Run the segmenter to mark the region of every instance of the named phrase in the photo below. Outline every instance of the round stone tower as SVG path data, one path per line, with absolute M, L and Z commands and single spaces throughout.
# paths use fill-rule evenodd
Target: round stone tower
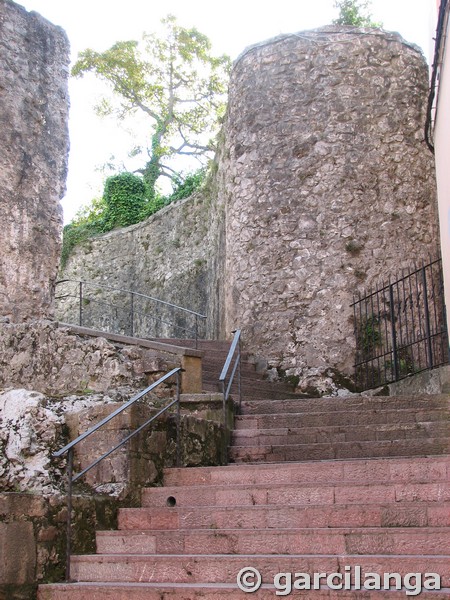
M 249 48 L 237 59 L 232 75 L 223 156 L 220 164 L 221 198 L 226 207 L 225 332 L 241 326 L 247 345 L 280 372 L 299 377 L 300 388 L 313 385 L 323 392 L 333 390 L 332 377 L 352 374 L 354 347 L 351 301 L 356 290 L 365 291 L 379 281 L 399 274 L 415 260 L 438 253 L 437 216 L 433 159 L 425 144 L 423 131 L 428 83 L 427 65 L 419 49 L 390 32 L 329 26 L 313 31 L 284 35 Z

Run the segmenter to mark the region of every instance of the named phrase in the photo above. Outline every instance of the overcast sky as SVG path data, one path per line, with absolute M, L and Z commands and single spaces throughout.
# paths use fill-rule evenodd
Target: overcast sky
M 88 47 L 102 51 L 118 40 L 139 39 L 143 32 L 157 31 L 160 19 L 170 13 L 175 15 L 183 27 L 196 27 L 210 38 L 215 54 L 227 53 L 234 59 L 249 45 L 280 34 L 308 29 L 329 24 L 337 14 L 333 0 L 229 0 L 221 4 L 210 0 L 130 0 L 118 2 L 111 0 L 22 0 L 21 4 L 28 10 L 37 11 L 49 20 L 65 29 L 71 42 L 72 60 L 76 59 L 78 52 Z M 97 168 L 108 161 L 111 155 L 124 156 L 132 144 L 131 133 L 122 132 L 111 119 L 102 120 L 93 113 L 93 106 L 101 93 L 88 78 L 70 81 L 71 109 L 70 126 L 71 146 L 66 197 L 63 201 L 65 222 L 69 222 L 78 208 L 102 193 L 103 176 Z M 382 21 L 386 30 L 398 31 L 407 41 L 417 43 L 428 57 L 431 51 L 430 37 L 434 29 L 434 0 L 372 0 L 372 13 L 375 20 Z

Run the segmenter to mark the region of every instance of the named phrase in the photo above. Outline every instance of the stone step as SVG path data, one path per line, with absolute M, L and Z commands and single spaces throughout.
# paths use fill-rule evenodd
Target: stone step
M 341 397 L 304 398 L 296 400 L 275 400 L 243 401 L 241 407 L 241 415 L 259 414 L 279 414 L 313 412 L 357 411 L 376 410 L 395 410 L 402 409 L 413 410 L 450 409 L 450 399 L 448 395 L 423 396 L 396 396 L 369 397 L 358 395 Z
M 101 582 L 97 583 L 82 583 L 69 584 L 52 584 L 39 586 L 38 600 L 84 600 L 88 598 L 95 600 L 170 600 L 182 598 L 184 600 L 242 600 L 243 592 L 237 588 L 236 583 L 230 584 L 183 584 L 121 583 L 113 584 Z M 319 600 L 381 600 L 405 600 L 405 591 L 374 591 L 362 590 L 356 591 L 320 589 L 318 590 L 295 590 L 295 597 Z M 260 590 L 252 595 L 260 600 L 273 600 L 276 596 L 277 589 L 272 585 L 264 584 Z M 450 600 L 450 589 L 446 588 L 438 592 L 423 593 L 421 597 L 425 596 L 433 600 Z M 293 576 L 292 583 L 296 580 Z
M 450 456 L 428 457 L 355 460 L 337 460 L 317 462 L 293 462 L 274 466 L 269 464 L 241 465 L 231 465 L 219 467 L 171 468 L 164 470 L 164 484 L 173 488 L 177 486 L 223 485 L 246 484 L 266 484 L 325 483 L 331 484 L 360 483 L 367 481 L 385 483 L 421 483 L 450 482 Z
M 271 398 L 278 398 L 282 399 L 289 398 L 298 398 L 302 395 L 293 392 L 287 387 L 281 384 L 255 380 L 248 380 L 244 379 L 242 383 L 242 396 L 246 398 L 254 398 L 258 399 Z M 202 387 L 205 392 L 215 392 L 220 391 L 218 382 L 203 379 Z M 232 397 L 237 401 L 237 386 L 234 382 L 231 393 Z
M 206 382 L 216 383 L 218 381 L 223 365 L 214 365 L 210 363 L 206 364 L 202 363 L 202 371 L 203 381 Z M 241 380 L 247 381 L 251 381 L 260 382 L 266 383 L 259 373 L 258 373 L 253 369 L 248 368 L 241 370 Z
M 244 566 L 252 566 L 260 571 L 264 583 L 272 583 L 276 574 L 280 572 L 323 573 L 345 572 L 345 566 L 355 572 L 355 566 L 361 567 L 361 573 L 384 573 L 395 572 L 403 576 L 409 573 L 436 573 L 441 576 L 442 587 L 450 587 L 450 554 L 437 556 L 429 555 L 412 556 L 390 555 L 331 555 L 326 553 L 317 555 L 216 555 L 212 556 L 206 555 L 94 555 L 74 556 L 72 560 L 72 577 L 74 581 L 106 582 L 207 583 L 235 583 L 237 575 Z
M 239 429 L 234 431 L 232 435 L 232 446 L 254 446 L 310 444 L 331 442 L 374 441 L 379 441 L 395 439 L 409 439 L 450 437 L 450 424 L 446 422 L 435 421 L 427 423 L 395 424 L 385 424 L 361 426 L 357 428 L 353 426 L 288 428 L 258 429 Z
M 296 461 L 355 458 L 414 456 L 419 456 L 449 454 L 450 448 L 450 437 L 441 437 L 437 438 L 408 439 L 381 441 L 357 441 L 290 445 L 242 446 L 232 446 L 229 450 L 230 461 L 251 463 L 260 462 L 273 462 Z
M 434 421 L 446 422 L 450 424 L 450 412 L 446 409 L 422 409 L 418 410 L 404 409 L 396 410 L 368 410 L 363 412 L 355 411 L 315 412 L 304 413 L 270 414 L 238 415 L 235 420 L 235 429 L 249 429 L 256 428 L 260 429 L 281 428 L 317 427 L 325 426 L 352 425 L 356 428 L 360 426 L 395 423 L 401 424 L 422 423 Z
M 450 502 L 450 487 L 447 482 L 423 483 L 395 483 L 371 482 L 367 480 L 361 484 L 343 482 L 330 484 L 325 483 L 289 484 L 232 485 L 220 485 L 179 487 L 147 488 L 142 491 L 142 506 L 146 508 L 154 507 L 159 508 L 174 506 L 181 507 L 212 507 L 271 505 L 275 506 L 312 505 L 317 506 L 351 504 L 380 504 L 419 501 L 432 502 Z
M 264 529 L 326 527 L 333 528 L 340 527 L 344 524 L 349 527 L 450 527 L 450 503 L 413 500 L 409 502 L 404 501 L 382 504 L 339 504 L 312 506 L 249 505 L 225 507 L 211 507 L 137 508 L 123 508 L 119 510 L 119 530 L 161 529 L 166 531 L 180 529 L 217 529 L 231 527 L 242 529 Z
M 450 530 L 446 528 L 361 528 L 333 528 L 281 528 L 276 530 L 258 529 L 238 529 L 188 530 L 166 531 L 162 530 L 114 531 L 97 532 L 97 553 L 102 554 L 254 554 L 317 554 L 325 551 L 335 554 L 382 554 L 409 555 L 414 554 L 419 547 L 421 552 L 430 555 L 441 555 L 444 549 L 450 549 Z

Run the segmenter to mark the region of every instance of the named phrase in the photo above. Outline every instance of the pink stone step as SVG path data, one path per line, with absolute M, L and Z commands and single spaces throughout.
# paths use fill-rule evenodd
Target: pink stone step
M 132 584 L 86 583 L 56 584 L 40 586 L 38 594 L 38 600 L 85 600 L 89 598 L 93 600 L 172 600 L 181 598 L 185 600 L 242 600 L 245 594 L 238 589 L 236 584 L 165 584 L 137 583 Z M 295 597 L 319 600 L 380 600 L 380 596 L 380 592 L 363 590 L 355 591 L 321 589 L 316 591 L 310 590 L 295 590 Z M 276 596 L 276 588 L 265 583 L 259 591 L 250 595 L 260 600 L 275 600 Z M 406 600 L 405 591 L 384 591 L 381 596 L 382 600 Z M 446 588 L 440 591 L 427 594 L 431 600 L 450 600 L 450 589 Z
M 261 429 L 280 428 L 319 427 L 328 426 L 347 426 L 352 425 L 356 428 L 360 426 L 395 423 L 399 424 L 414 423 L 421 423 L 435 421 L 450 422 L 450 414 L 449 409 L 431 408 L 417 410 L 407 409 L 391 409 L 359 411 L 355 410 L 328 412 L 313 412 L 278 414 L 262 414 L 240 415 L 235 418 L 235 429 L 244 429 L 257 428 Z
M 238 429 L 233 432 L 232 439 L 232 446 L 251 446 L 311 444 L 333 441 L 338 442 L 361 441 L 384 441 L 389 440 L 434 438 L 450 436 L 450 423 L 435 421 L 430 423 L 392 424 L 380 424 L 356 427 L 352 426 L 287 428 L 259 429 L 255 428 L 247 429 Z
M 202 555 L 97 555 L 75 556 L 72 560 L 72 578 L 76 581 L 104 582 L 201 583 L 235 583 L 237 575 L 244 566 L 252 566 L 261 573 L 263 583 L 272 583 L 275 575 L 280 572 L 324 573 L 343 572 L 347 566 L 355 573 L 355 566 L 360 566 L 362 573 L 376 572 L 374 573 L 396 572 L 403 576 L 407 573 L 438 573 L 443 587 L 450 587 L 450 554 L 438 556 L 358 555 L 259 555 L 218 555 L 214 556 Z
M 124 508 L 119 510 L 119 530 L 135 530 L 159 529 L 164 530 L 189 529 L 218 529 L 232 526 L 243 529 L 270 529 L 312 527 L 340 527 L 344 524 L 349 527 L 450 527 L 450 503 L 414 501 L 412 502 L 397 502 L 390 504 L 336 504 L 325 506 L 265 506 L 205 507 L 168 508 L 158 509 Z
M 379 441 L 367 441 L 337 442 L 308 444 L 252 446 L 232 446 L 229 450 L 230 461 L 251 463 L 258 462 L 273 462 L 296 461 L 341 459 L 353 458 L 388 457 L 405 456 L 410 457 L 416 455 L 418 456 L 448 454 L 450 450 L 450 437 L 430 438 L 398 439 Z
M 89 598 L 93 600 L 171 600 L 175 598 L 185 600 L 242 600 L 244 593 L 239 590 L 236 584 L 166 584 L 136 583 L 132 584 L 84 583 L 70 584 L 57 584 L 40 586 L 37 600 L 85 600 Z M 370 591 L 364 590 L 354 591 L 321 589 L 316 591 L 310 590 L 295 590 L 295 597 L 319 600 L 406 600 L 405 591 Z M 263 584 L 262 588 L 249 597 L 261 600 L 273 600 L 277 598 L 276 589 L 273 585 Z M 450 600 L 450 589 L 446 588 L 440 591 L 427 594 L 430 600 Z
M 362 504 L 375 504 L 395 502 L 425 501 L 432 502 L 450 502 L 450 487 L 447 482 L 437 482 L 435 483 L 388 483 L 344 484 L 340 483 L 329 485 L 325 483 L 309 484 L 300 486 L 296 484 L 276 484 L 220 486 L 203 486 L 147 488 L 142 491 L 142 506 L 161 508 L 169 506 L 189 507 L 212 506 L 237 506 L 276 505 L 280 506 L 305 505 Z
M 326 548 L 328 553 L 339 554 L 390 554 L 401 555 L 414 554 L 418 548 L 427 555 L 437 555 L 450 548 L 450 530 L 446 528 L 369 528 L 361 529 L 337 528 L 332 529 L 326 528 L 306 528 L 256 529 L 250 530 L 244 529 L 182 530 L 173 531 L 149 530 L 112 532 L 106 531 L 97 533 L 97 552 L 101 554 L 287 554 L 319 554 Z
M 447 395 L 407 396 L 367 397 L 356 395 L 356 396 L 308 398 L 277 400 L 243 401 L 241 405 L 241 415 L 262 414 L 279 414 L 348 411 L 356 411 L 360 412 L 376 410 L 397 410 L 401 409 L 412 410 L 450 409 L 450 399 Z
M 338 460 L 318 462 L 293 462 L 274 466 L 264 464 L 244 465 L 231 465 L 220 467 L 172 468 L 164 470 L 164 483 L 168 486 L 232 485 L 245 483 L 249 485 L 253 484 L 328 483 L 364 483 L 369 477 L 371 482 L 418 483 L 446 481 L 450 483 L 450 456 L 440 456 L 427 458 L 428 457 L 355 460 Z

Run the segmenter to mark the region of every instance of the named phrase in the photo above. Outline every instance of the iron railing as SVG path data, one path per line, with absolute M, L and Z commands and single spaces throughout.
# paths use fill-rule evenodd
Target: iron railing
M 237 329 L 231 333 L 235 334 L 219 378 L 219 384 L 221 388 L 223 396 L 223 419 L 226 442 L 224 446 L 227 447 L 228 441 L 227 404 L 234 381 L 235 376 L 237 372 L 237 392 L 240 409 L 242 400 L 241 379 L 241 330 Z M 227 462 L 226 456 L 223 462 Z M 229 374 L 230 368 L 231 366 L 231 371 Z
M 71 559 L 71 536 L 72 514 L 72 488 L 74 483 L 99 463 L 125 444 L 149 425 L 176 404 L 176 463 L 179 467 L 181 463 L 180 432 L 180 410 L 181 368 L 175 368 L 162 377 L 157 381 L 134 396 L 122 406 L 117 409 L 90 429 L 53 454 L 54 459 L 67 454 L 67 521 L 66 530 L 67 534 L 66 549 L 66 581 L 70 581 Z M 157 413 L 150 418 L 142 425 L 130 433 L 110 450 L 95 460 L 81 471 L 74 476 L 73 469 L 74 450 L 77 445 L 97 431 L 114 418 L 119 415 L 158 386 L 170 378 L 176 374 L 176 394 L 174 399 Z
M 57 307 L 57 318 L 66 323 L 98 329 L 102 331 L 137 337 L 167 338 L 180 337 L 198 340 L 206 337 L 206 316 L 199 313 L 139 292 L 112 287 L 94 282 L 64 279 L 56 282 L 59 292 L 54 299 L 59 301 Z
M 356 344 L 355 379 L 357 389 L 360 391 L 377 387 L 402 379 L 411 375 L 449 363 L 449 346 L 444 299 L 444 290 L 441 258 L 437 259 L 404 275 L 395 282 L 384 284 L 363 297 L 358 296 L 353 303 Z

